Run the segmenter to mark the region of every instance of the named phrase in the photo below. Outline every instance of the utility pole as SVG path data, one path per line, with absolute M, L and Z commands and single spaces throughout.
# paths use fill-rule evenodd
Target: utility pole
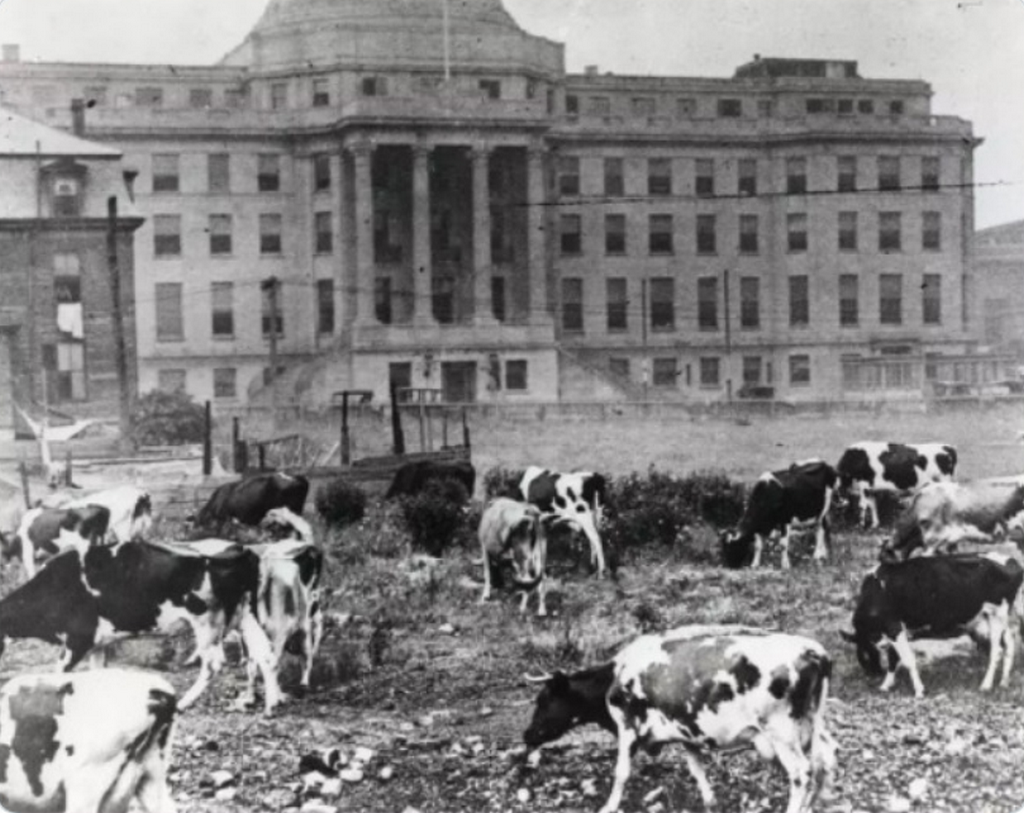
M 107 231 L 106 238 L 107 258 L 112 298 L 113 331 L 114 335 L 117 371 L 119 386 L 119 415 L 120 445 L 123 451 L 128 451 L 133 447 L 131 401 L 131 384 L 129 380 L 127 351 L 122 310 L 122 297 L 118 258 L 117 235 L 118 213 L 116 196 L 109 196 L 107 202 Z
M 277 419 L 277 407 L 278 403 L 277 390 L 274 384 L 278 368 L 278 292 L 280 281 L 275 275 L 261 281 L 261 290 L 267 293 L 269 302 L 270 320 L 269 341 L 270 369 L 265 382 L 271 389 L 272 422 L 276 425 Z

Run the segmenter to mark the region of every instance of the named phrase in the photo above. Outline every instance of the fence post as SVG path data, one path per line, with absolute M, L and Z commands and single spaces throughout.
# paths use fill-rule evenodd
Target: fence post
M 66 451 L 65 483 L 65 485 L 69 487 L 73 485 L 72 469 L 73 463 L 72 452 L 69 447 Z
M 22 485 L 23 493 L 26 509 L 30 509 L 32 507 L 30 494 L 28 468 L 24 460 L 22 460 L 18 467 Z
M 235 472 L 239 473 L 243 470 L 240 450 L 240 420 L 238 416 L 234 416 L 232 420 L 232 445 L 233 467 Z
M 208 399 L 205 403 L 205 418 L 204 429 L 203 452 L 203 476 L 210 476 L 212 473 L 212 403 Z
M 446 408 L 442 408 L 442 448 L 448 448 L 448 412 Z
M 470 448 L 470 433 L 467 421 L 467 412 L 466 407 L 462 407 L 462 412 L 463 443 L 468 452 Z

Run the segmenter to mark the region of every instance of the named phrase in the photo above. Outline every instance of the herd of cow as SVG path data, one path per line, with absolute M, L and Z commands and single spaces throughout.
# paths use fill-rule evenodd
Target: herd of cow
M 283 701 L 277 672 L 286 648 L 303 656 L 302 688 L 308 688 L 312 663 L 324 632 L 320 588 L 324 556 L 302 514 L 310 484 L 304 477 L 275 473 L 252 476 L 218 488 L 175 543 L 146 540 L 152 524 L 152 500 L 143 488 L 123 486 L 82 497 L 57 496 L 24 513 L 14 533 L 0 533 L 3 559 L 20 559 L 27 579 L 0 600 L 0 655 L 8 639 L 33 638 L 63 646 L 62 674 L 21 675 L 0 688 L 0 808 L 125 811 L 132 799 L 145 811 L 174 811 L 166 778 L 174 716 L 194 703 L 224 663 L 223 640 L 231 628 L 240 631 L 249 681 L 240 704 L 254 704 L 257 674 L 262 677 L 266 713 Z M 956 484 L 957 453 L 951 446 L 862 443 L 847 448 L 835 467 L 816 458 L 763 474 L 751 488 L 739 526 L 721 534 L 722 560 L 730 568 L 759 564 L 766 539 L 778 536 L 786 569 L 791 535 L 800 528 L 814 528 L 816 560 L 828 557 L 831 508 L 857 499 L 865 526 L 878 528 L 877 493 L 891 490 L 908 498 L 877 567 L 864 578 L 848 638 L 865 670 L 885 676 L 881 689 L 891 690 L 900 666 L 907 669 L 916 696 L 924 692 L 909 640 L 963 630 L 988 645 L 989 663 L 981 689 L 992 688 L 1001 662 L 1001 685 L 1007 684 L 1024 618 L 1024 571 L 1016 558 L 998 550 L 979 555 L 955 553 L 960 542 L 997 541 L 1017 532 L 1024 509 L 1024 482 L 1019 477 Z M 832 788 L 836 746 L 824 722 L 833 661 L 820 643 L 806 637 L 736 625 L 686 627 L 639 637 L 608 662 L 569 674 L 560 671 L 530 679 L 543 684 L 524 741 L 533 751 L 579 725 L 592 722 L 618 735 L 618 752 L 612 792 L 601 813 L 618 810 L 634 752 L 679 741 L 705 804 L 715 799 L 698 757 L 702 749 L 748 746 L 784 767 L 790 782 L 788 813 L 806 811 Z M 489 501 L 479 524 L 486 602 L 508 565 L 524 611 L 531 593 L 537 596 L 537 615 L 546 615 L 546 537 L 553 525 L 568 524 L 586 537 L 598 577 L 607 571 L 601 533 L 607 485 L 595 472 L 561 473 L 530 466 L 515 493 Z M 101 667 L 105 645 L 127 635 L 167 631 L 183 620 L 193 628 L 199 675 L 180 700 L 162 676 L 112 669 L 70 672 L 88 654 Z M 387 496 L 415 493 L 435 478 L 457 478 L 472 493 L 476 474 L 467 460 L 450 464 L 413 463 L 398 472 Z M 260 528 L 258 541 L 236 542 L 226 526 Z

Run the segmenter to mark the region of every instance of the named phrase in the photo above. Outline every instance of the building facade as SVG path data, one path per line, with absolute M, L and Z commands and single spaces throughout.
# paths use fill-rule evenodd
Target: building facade
M 986 345 L 1016 357 L 1018 364 L 1024 363 L 1024 221 L 1016 221 L 977 231 L 975 239 L 975 275 L 978 281 L 982 326 L 982 336 Z
M 87 100 L 89 137 L 116 146 L 138 174 L 134 192 L 146 220 L 136 237 L 140 388 L 184 386 L 198 397 L 233 403 L 264 394 L 272 367 L 281 397 L 324 401 L 338 389 L 371 389 L 384 398 L 389 384 L 438 389 L 449 402 L 640 396 L 712 401 L 754 393 L 799 400 L 921 391 L 925 359 L 973 350 L 971 262 L 973 137 L 968 121 L 932 114 L 927 82 L 862 79 L 854 61 L 756 59 L 724 79 L 565 74 L 563 45 L 523 32 L 498 0 L 272 0 L 251 34 L 216 66 L 21 64 L 10 51 L 0 67 L 2 103 L 41 121 L 67 126 L 71 99 Z

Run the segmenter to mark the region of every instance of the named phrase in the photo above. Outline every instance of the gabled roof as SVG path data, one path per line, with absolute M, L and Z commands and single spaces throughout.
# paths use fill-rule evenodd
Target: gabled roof
M 119 150 L 80 138 L 65 131 L 59 130 L 29 119 L 5 108 L 0 108 L 0 156 L 34 157 L 38 153 L 43 158 L 66 157 L 78 157 L 88 159 L 113 159 L 120 158 L 122 154 Z

